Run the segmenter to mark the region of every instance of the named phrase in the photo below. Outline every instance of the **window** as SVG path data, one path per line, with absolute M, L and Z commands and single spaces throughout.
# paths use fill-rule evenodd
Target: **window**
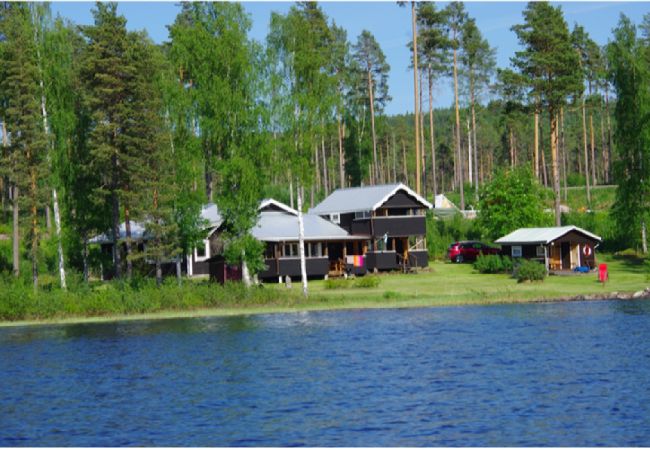
M 318 243 L 309 243 L 306 247 L 307 253 L 307 257 L 314 257 L 312 258 L 322 257 L 322 246 L 320 242 L 316 242 Z
M 355 219 L 363 219 L 370 218 L 371 216 L 371 211 L 358 211 L 356 212 L 355 213 Z
M 210 258 L 210 241 L 206 239 L 206 240 L 203 241 L 203 245 L 201 246 L 200 244 L 197 248 L 196 247 L 194 253 L 195 259 L 198 263 L 199 262 L 205 261 Z
M 340 224 L 340 214 L 338 213 L 333 213 L 331 214 L 330 215 L 330 221 L 336 224 Z
M 298 248 L 298 244 L 296 243 L 285 243 L 283 246 L 282 256 L 286 258 L 294 257 L 298 257 L 299 255 Z
M 536 247 L 536 256 L 539 257 L 545 257 L 545 247 L 540 245 Z
M 511 249 L 511 256 L 514 257 L 522 257 L 522 247 L 520 246 L 512 246 Z

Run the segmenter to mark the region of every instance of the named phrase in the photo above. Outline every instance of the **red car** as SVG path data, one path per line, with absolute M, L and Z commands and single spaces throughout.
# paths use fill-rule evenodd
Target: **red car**
M 461 241 L 450 244 L 448 251 L 448 256 L 450 261 L 458 263 L 475 261 L 479 254 L 485 255 L 492 254 L 500 254 L 500 249 L 489 246 L 481 242 L 475 241 Z

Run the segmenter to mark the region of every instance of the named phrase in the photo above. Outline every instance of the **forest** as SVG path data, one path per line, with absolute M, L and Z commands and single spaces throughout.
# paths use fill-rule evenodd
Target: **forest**
M 6 279 L 26 279 L 36 290 L 45 278 L 65 289 L 67 273 L 86 281 L 102 267 L 112 266 L 117 279 L 131 279 L 140 268 L 153 261 L 159 279 L 161 264 L 187 254 L 202 238 L 201 206 L 215 202 L 227 223 L 230 260 L 245 260 L 253 269 L 261 257 L 261 246 L 247 233 L 255 223 L 260 199 L 272 197 L 305 211 L 337 188 L 403 182 L 428 199 L 441 192 L 457 198 L 460 209 L 478 208 L 483 188 L 502 172 L 526 167 L 552 201 L 552 222 L 563 225 L 561 208 L 571 187 L 584 187 L 585 218 L 590 215 L 596 186 L 617 185 L 614 204 L 606 213 L 614 224 L 611 238 L 620 248 L 640 248 L 647 253 L 646 233 L 650 188 L 650 14 L 637 26 L 623 14 L 607 45 L 599 47 L 580 24 L 569 28 L 560 6 L 531 1 L 512 31 L 522 49 L 512 56 L 510 67 L 496 67 L 495 51 L 459 1 L 442 8 L 432 2 L 402 2 L 412 13 L 411 68 L 414 78 L 414 114 L 389 116 L 383 111 L 390 100 L 386 57 L 370 29 L 351 37 L 314 2 L 296 2 L 286 14 L 271 13 L 268 37 L 262 43 L 250 38 L 251 20 L 240 3 L 184 2 L 169 29 L 169 41 L 157 45 L 143 32 L 129 31 L 116 3 L 97 3 L 93 9 L 94 25 L 80 26 L 52 14 L 47 3 L 0 2 L 0 116 L 2 140 L 0 174 L 0 275 Z M 92 237 L 105 232 L 117 238 L 122 222 L 126 224 L 126 254 L 106 259 L 91 242 Z M 144 252 L 132 246 L 130 221 L 145 223 L 151 239 Z M 434 109 L 434 93 L 439 86 L 453 86 L 454 106 Z M 431 234 L 429 246 L 441 245 Z

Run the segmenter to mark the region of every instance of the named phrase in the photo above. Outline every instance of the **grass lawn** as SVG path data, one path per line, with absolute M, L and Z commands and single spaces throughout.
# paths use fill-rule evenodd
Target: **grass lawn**
M 284 285 L 269 283 L 264 285 L 267 297 L 274 300 L 261 304 L 255 300 L 241 301 L 217 307 L 201 306 L 201 299 L 196 303 L 182 303 L 185 307 L 161 308 L 118 315 L 109 313 L 97 314 L 92 317 L 77 317 L 66 315 L 54 316 L 46 320 L 31 320 L 8 322 L 0 322 L 0 326 L 25 325 L 49 323 L 68 323 L 171 318 L 238 315 L 315 310 L 418 307 L 524 302 L 567 299 L 575 296 L 641 291 L 650 285 L 643 259 L 632 257 L 618 257 L 610 255 L 598 255 L 599 262 L 607 262 L 611 279 L 604 285 L 598 282 L 596 274 L 568 276 L 549 276 L 543 282 L 519 283 L 508 275 L 491 275 L 476 273 L 471 264 L 457 264 L 435 261 L 428 268 L 416 274 L 402 274 L 390 273 L 377 275 L 380 285 L 370 288 L 354 287 L 356 280 L 348 280 L 345 288 L 329 289 L 325 280 L 310 281 L 309 286 L 310 296 L 305 300 L 300 294 L 301 288 L 300 279 L 294 279 L 290 294 Z M 192 294 L 187 285 L 176 293 L 181 297 Z M 210 285 L 204 284 L 205 288 L 210 290 Z M 165 295 L 164 289 L 158 295 Z
M 590 274 L 570 276 L 549 276 L 543 282 L 529 283 L 519 283 L 508 275 L 490 275 L 476 273 L 470 264 L 453 264 L 445 262 L 432 262 L 428 269 L 417 274 L 389 274 L 379 275 L 380 283 L 376 288 L 364 288 L 326 289 L 325 281 L 315 281 L 310 283 L 310 293 L 316 297 L 321 297 L 344 307 L 364 307 L 423 306 L 517 302 L 558 299 L 574 296 L 615 292 L 632 292 L 642 290 L 650 285 L 642 260 L 599 255 L 599 260 L 608 264 L 610 279 L 604 286 L 598 282 L 596 274 Z M 295 282 L 293 289 L 300 289 Z

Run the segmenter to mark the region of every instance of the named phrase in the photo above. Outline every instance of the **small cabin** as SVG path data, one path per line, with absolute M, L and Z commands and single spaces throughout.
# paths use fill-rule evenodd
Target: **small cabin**
M 572 271 L 579 267 L 594 269 L 596 265 L 596 249 L 602 241 L 601 237 L 575 226 L 565 226 L 563 227 L 528 228 L 521 228 L 495 241 L 502 246 L 502 254 L 516 258 L 524 258 L 538 261 L 544 264 L 549 271 Z

